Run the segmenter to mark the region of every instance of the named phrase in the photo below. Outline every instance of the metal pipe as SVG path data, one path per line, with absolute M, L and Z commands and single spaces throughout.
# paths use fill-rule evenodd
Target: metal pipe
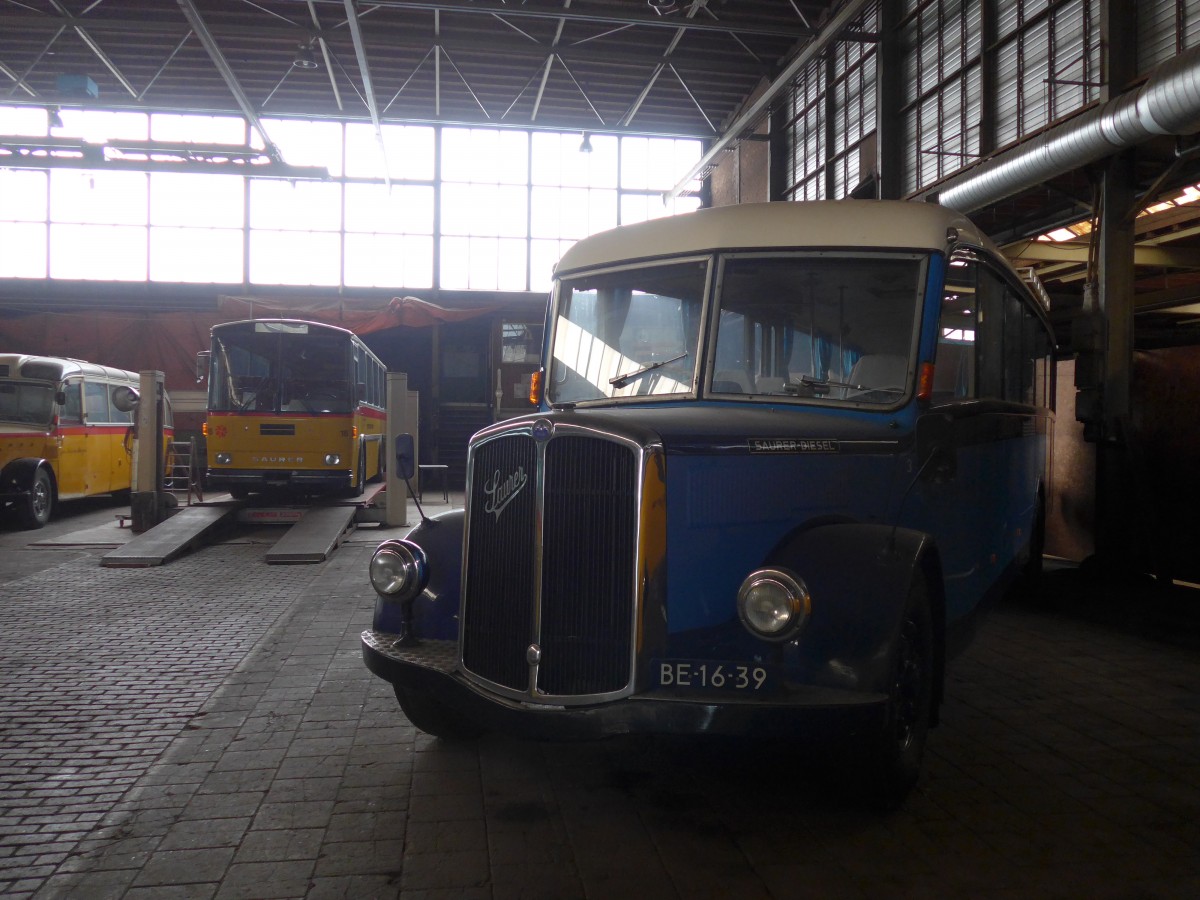
M 938 203 L 967 214 L 1052 178 L 1134 147 L 1155 136 L 1190 134 L 1200 130 L 1200 47 L 1192 47 L 1157 68 L 1143 85 L 1037 136 L 1010 151 L 991 158 L 935 191 Z

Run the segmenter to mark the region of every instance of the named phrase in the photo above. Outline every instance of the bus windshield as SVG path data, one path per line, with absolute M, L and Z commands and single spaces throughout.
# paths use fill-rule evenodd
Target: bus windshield
M 0 385 L 0 422 L 34 425 L 48 427 L 52 417 L 55 393 L 53 385 L 48 384 L 6 380 L 1 380 Z
M 925 267 L 922 254 L 807 253 L 727 256 L 722 261 L 715 348 L 710 390 L 712 394 L 895 405 L 907 396 L 913 372 Z
M 354 397 L 350 377 L 350 342 L 338 334 L 260 327 L 268 323 L 221 330 L 213 339 L 209 401 L 209 411 L 234 412 L 238 411 L 315 413 L 320 412 L 348 413 L 352 410 Z
M 612 271 L 565 280 L 560 286 L 549 377 L 549 400 L 553 405 L 619 397 L 687 394 L 694 390 L 701 317 L 709 261 L 692 260 L 678 263 Z
M 552 352 L 548 375 L 548 400 L 557 405 L 606 399 L 696 395 L 701 358 L 709 347 L 712 355 L 705 386 L 710 397 L 767 402 L 786 400 L 896 406 L 909 395 L 913 381 L 920 312 L 927 269 L 924 253 L 805 251 L 724 254 L 717 257 L 715 311 L 701 336 L 710 260 L 689 260 L 575 276 L 561 281 L 556 300 Z

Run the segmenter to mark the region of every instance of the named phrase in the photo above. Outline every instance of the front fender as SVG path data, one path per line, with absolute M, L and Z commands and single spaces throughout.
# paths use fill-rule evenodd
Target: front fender
M 461 582 L 464 510 L 454 509 L 424 520 L 408 533 L 406 540 L 419 546 L 425 554 L 429 576 L 426 587 L 413 603 L 413 630 L 417 639 L 457 640 Z M 401 604 L 379 596 L 375 604 L 374 630 L 392 633 L 401 633 Z
M 28 494 L 32 487 L 35 473 L 45 464 L 45 460 L 38 458 L 21 458 L 12 460 L 0 470 L 0 494 L 14 496 Z
M 828 524 L 799 532 L 782 541 L 769 556 L 767 564 L 791 570 L 805 582 L 811 597 L 811 618 L 798 643 L 808 648 L 799 664 L 802 668 L 813 667 L 807 674 L 816 682 L 863 690 L 886 691 L 903 612 L 913 578 L 922 574 L 922 557 L 931 551 L 931 538 L 922 532 L 876 524 Z M 931 600 L 941 591 L 930 590 Z

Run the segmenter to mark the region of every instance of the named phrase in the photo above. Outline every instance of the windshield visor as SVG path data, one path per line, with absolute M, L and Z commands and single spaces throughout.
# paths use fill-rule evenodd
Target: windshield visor
M 708 268 L 708 260 L 687 261 L 586 275 L 562 281 L 559 285 L 548 386 L 548 399 L 553 405 L 616 398 L 680 395 L 694 393 L 697 353 Z
M 13 381 L 0 381 L 0 422 L 48 427 L 52 417 L 55 393 L 53 386 L 47 384 Z
M 776 401 L 783 398 L 893 406 L 905 400 L 912 386 L 919 316 L 926 268 L 924 256 L 915 254 L 848 254 L 823 252 L 785 255 L 730 256 L 723 258 L 719 281 L 719 306 L 709 394 Z

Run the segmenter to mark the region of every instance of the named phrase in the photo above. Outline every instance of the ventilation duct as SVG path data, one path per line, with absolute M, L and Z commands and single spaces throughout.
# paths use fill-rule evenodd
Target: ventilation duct
M 1200 47 L 1194 47 L 1156 68 L 1145 84 L 1040 135 L 1003 154 L 992 158 L 937 192 L 937 202 L 966 214 L 1055 177 L 1135 146 L 1155 136 L 1190 134 L 1200 130 Z

